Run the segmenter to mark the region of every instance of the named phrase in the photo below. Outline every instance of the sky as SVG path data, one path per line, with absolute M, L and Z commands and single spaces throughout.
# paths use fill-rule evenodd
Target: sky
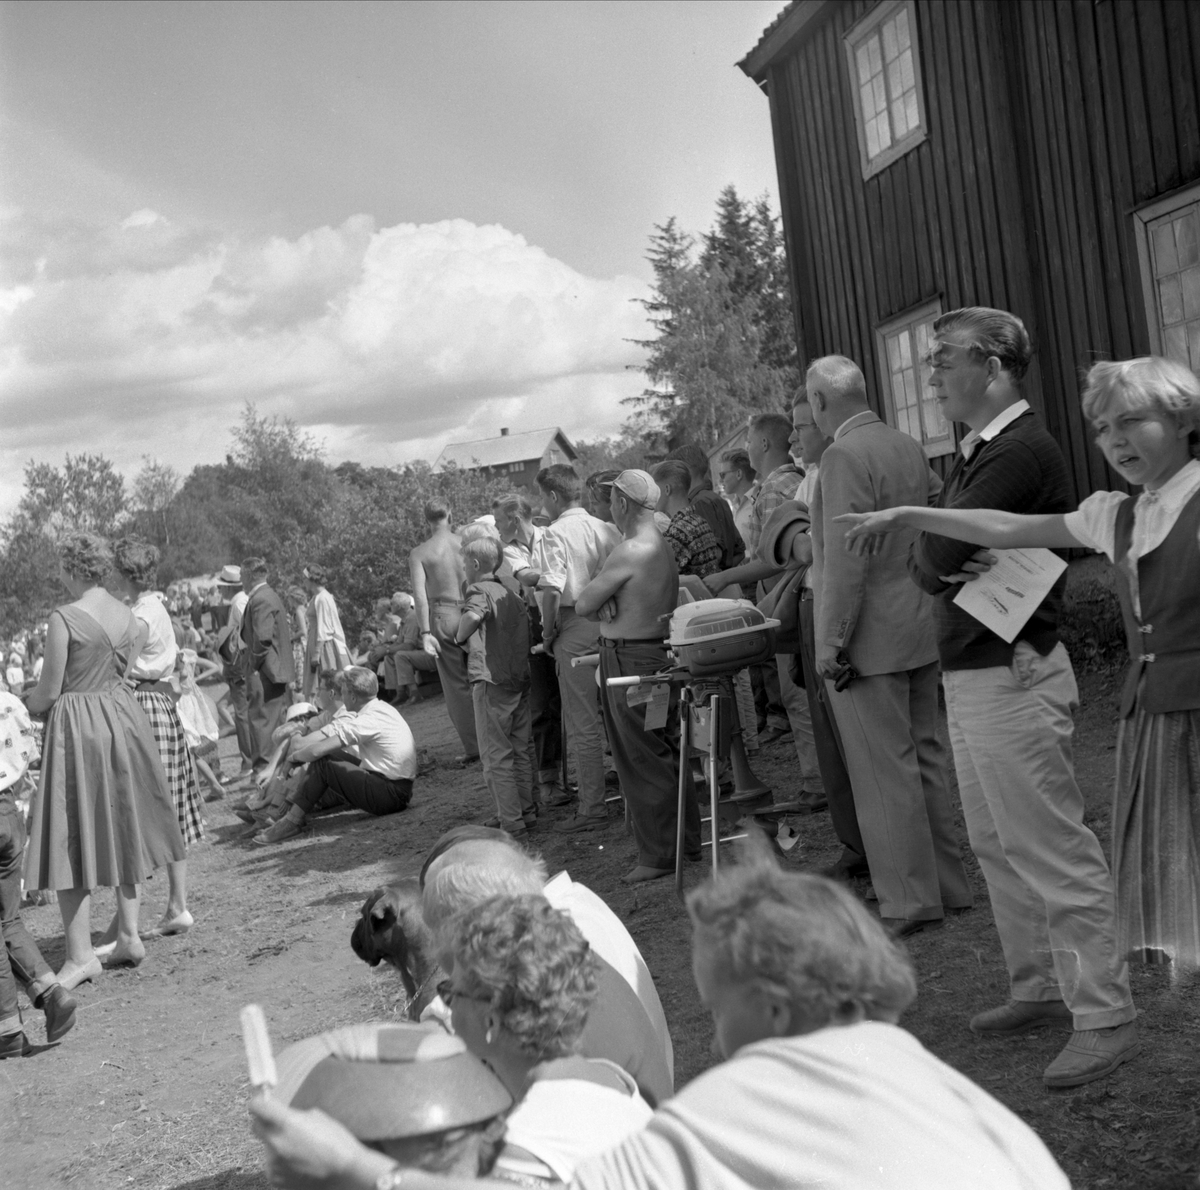
M 557 424 L 575 439 L 615 434 L 644 382 L 636 339 L 649 335 L 638 300 L 649 293 L 648 236 L 672 215 L 691 233 L 707 231 L 722 187 L 778 202 L 767 98 L 735 66 L 783 7 L 783 0 L 520 3 L 286 2 L 161 0 L 4 3 L 0 19 L 0 517 L 13 511 L 27 460 L 61 464 L 65 453 L 101 452 L 131 479 L 146 457 L 188 470 L 223 458 L 244 405 L 294 420 L 324 445 L 328 460 L 387 465 L 436 456 L 444 444 Z

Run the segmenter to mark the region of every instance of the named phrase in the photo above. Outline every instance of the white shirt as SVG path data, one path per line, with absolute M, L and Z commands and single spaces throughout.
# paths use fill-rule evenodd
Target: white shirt
M 621 920 L 597 894 L 585 885 L 573 881 L 567 872 L 563 870 L 545 884 L 543 894 L 552 907 L 569 915 L 596 953 L 625 979 L 641 1001 L 656 1033 L 663 1043 L 668 1071 L 673 1081 L 674 1076 L 673 1047 L 666 1019 L 652 976 L 638 947 Z
M 1200 460 L 1192 459 L 1156 491 L 1143 491 L 1136 499 L 1130 547 L 1126 559 L 1126 572 L 1131 582 L 1135 613 L 1140 617 L 1140 598 L 1137 585 L 1137 560 L 1160 546 L 1174 526 L 1183 508 L 1200 488 Z M 1129 496 L 1121 492 L 1097 492 L 1085 499 L 1076 511 L 1066 514 L 1064 518 L 1067 530 L 1083 545 L 1104 554 L 1115 563 L 1115 529 L 1118 509 Z
M 962 1074 L 928 1052 L 906 1031 L 890 1024 L 865 1022 L 744 1045 L 732 1058 L 697 1077 L 659 1108 L 647 1127 L 612 1150 L 582 1163 L 575 1171 L 571 1190 L 750 1190 L 761 1186 L 804 1190 L 1069 1190 L 1068 1180 L 1038 1136 L 1023 1120 Z
M 960 444 L 960 449 L 964 457 L 969 460 L 978 442 L 990 442 L 1007 426 L 1030 409 L 1028 402 L 1022 399 L 1007 407 L 980 431 L 972 430 L 964 436 Z
M 229 629 L 230 645 L 230 651 L 234 656 L 243 650 L 243 643 L 241 635 L 241 628 L 244 611 L 248 602 L 249 595 L 244 590 L 236 593 L 230 601 L 230 612 L 227 624 Z
M 338 641 L 345 647 L 346 641 L 335 599 L 323 586 L 311 600 L 309 614 L 314 619 L 316 627 L 316 644 L 330 641 Z
M 129 672 L 129 677 L 138 681 L 160 681 L 168 677 L 174 670 L 178 651 L 170 616 L 164 604 L 164 598 L 161 592 L 144 591 L 130 608 L 136 619 L 147 627 L 148 635 L 144 646 Z
M 816 491 L 819 472 L 819 463 L 802 464 L 806 469 L 795 496 L 796 501 L 802 503 L 807 507 L 811 507 L 812 500 Z M 811 565 L 802 580 L 802 586 L 808 590 L 814 590 L 812 569 Z
M 377 699 L 370 699 L 359 711 L 336 716 L 328 726 L 348 750 L 361 760 L 363 768 L 393 780 L 405 778 L 412 780 L 417 776 L 417 763 L 414 739 L 407 723 L 393 707 Z
M 539 590 L 553 590 L 560 592 L 560 607 L 573 607 L 578 596 L 599 571 L 621 538 L 617 528 L 592 516 L 579 506 L 566 510 L 543 532 L 535 553 L 534 567 L 541 575 L 538 585 Z

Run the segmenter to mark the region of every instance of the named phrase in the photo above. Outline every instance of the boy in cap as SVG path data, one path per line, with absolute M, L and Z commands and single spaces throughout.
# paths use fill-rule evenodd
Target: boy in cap
M 674 871 L 676 845 L 678 740 L 675 736 L 677 694 L 674 686 L 668 686 L 665 726 L 647 727 L 647 713 L 652 704 L 641 700 L 630 705 L 629 688 L 608 688 L 609 677 L 653 674 L 668 668 L 666 637 L 669 618 L 677 604 L 679 580 L 675 557 L 655 525 L 654 514 L 661 495 L 657 483 L 643 470 L 625 470 L 614 480 L 611 505 L 615 523 L 625 539 L 614 549 L 596 578 L 582 591 L 575 605 L 579 615 L 600 619 L 600 672 L 603 715 L 621 786 L 625 792 L 638 851 L 638 865 L 623 878 L 627 884 L 665 877 Z M 700 849 L 699 813 L 689 771 L 685 765 L 685 852 L 698 857 Z

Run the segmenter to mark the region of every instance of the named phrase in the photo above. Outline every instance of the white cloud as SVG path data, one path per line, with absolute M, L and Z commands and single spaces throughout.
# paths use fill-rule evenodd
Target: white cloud
M 445 441 L 555 423 L 584 438 L 614 431 L 624 415 L 619 400 L 638 391 L 640 350 L 627 341 L 646 336 L 641 280 L 587 278 L 505 228 L 456 220 L 376 229 L 367 215 L 288 239 L 249 243 L 174 225 L 153 210 L 138 210 L 111 227 L 44 221 L 11 211 L 1 227 L 6 274 L 0 278 L 0 386 L 5 434 L 0 467 L 34 456 L 58 462 L 65 451 L 100 450 L 132 469 L 143 452 L 163 457 L 181 469 L 220 458 L 245 400 L 320 431 L 332 457 L 384 462 L 435 456 Z M 0 506 L 11 507 L 12 467 L 0 487 Z

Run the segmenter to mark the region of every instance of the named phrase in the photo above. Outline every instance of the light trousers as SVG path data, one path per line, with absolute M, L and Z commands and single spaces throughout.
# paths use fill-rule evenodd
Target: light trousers
M 818 759 L 809 700 L 804 686 L 793 681 L 791 674 L 793 654 L 778 654 L 776 657 L 780 694 L 793 735 L 804 791 L 823 794 L 825 788 Z
M 970 842 L 985 877 L 1015 1001 L 1064 1001 L 1072 1012 L 1076 1029 L 1106 1028 L 1134 1019 L 1127 967 L 1118 950 L 1113 883 L 1098 840 L 1083 821 L 1084 801 L 1074 776 L 1072 754 L 1073 716 L 1079 696 L 1070 660 L 1061 643 L 1044 658 L 1028 642 L 1018 642 L 1011 666 L 949 671 L 943 675 L 950 737 Z
M 560 607 L 558 615 L 558 633 L 552 643 L 567 732 L 567 745 L 574 754 L 579 793 L 578 812 L 580 816 L 601 818 L 606 817 L 603 754 L 599 694 L 595 667 L 590 665 L 571 666 L 571 658 L 597 653 L 599 649 L 599 624 L 576 615 L 573 608 Z
M 472 686 L 476 728 L 485 782 L 493 798 L 502 829 L 520 832 L 526 828 L 525 815 L 534 813 L 535 805 L 533 786 L 533 750 L 529 696 L 527 691 L 477 680 Z
M 842 740 L 860 829 L 881 916 L 894 919 L 933 920 L 944 917 L 944 908 L 969 908 L 972 898 L 955 832 L 943 748 L 937 736 L 938 704 L 938 664 L 934 662 L 913 670 L 858 677 L 841 693 L 827 679 L 826 686 Z
M 430 621 L 431 631 L 440 648 L 436 663 L 449 717 L 460 738 L 467 759 L 479 756 L 479 746 L 476 734 L 474 706 L 467 670 L 467 651 L 454 641 L 461 618 L 461 606 L 438 599 L 431 608 Z

